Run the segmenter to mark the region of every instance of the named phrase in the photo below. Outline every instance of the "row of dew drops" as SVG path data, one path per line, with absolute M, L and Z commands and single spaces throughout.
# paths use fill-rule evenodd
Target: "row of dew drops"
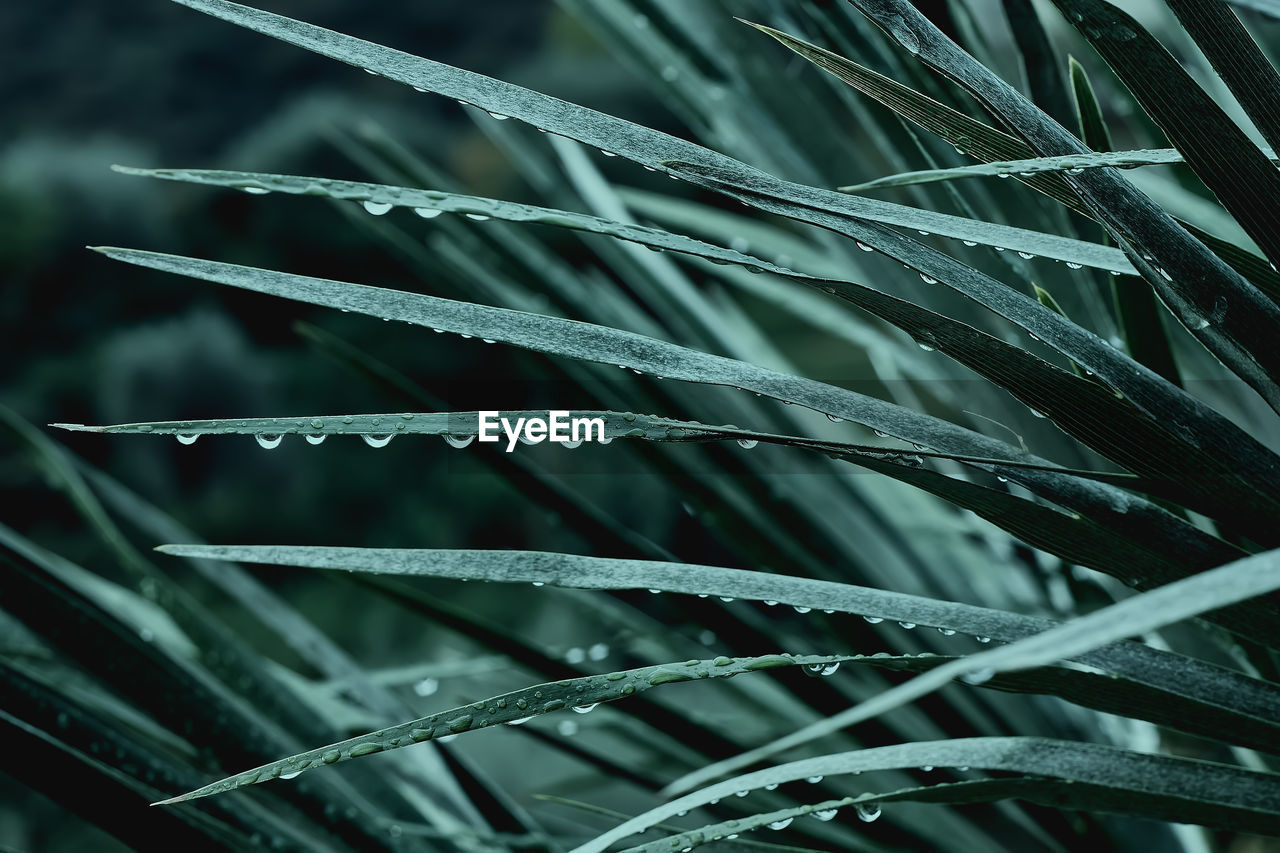
M 265 449 L 275 449 L 283 443 L 284 434 L 259 433 L 254 436 L 259 446 Z M 360 438 L 370 447 L 381 448 L 388 446 L 396 434 L 361 434 Z M 476 440 L 476 434 L 460 435 L 446 434 L 442 436 L 446 443 L 455 448 L 466 448 Z M 201 434 L 196 433 L 188 434 L 180 433 L 175 436 L 179 443 L 188 446 L 195 444 Z M 309 445 L 320 445 L 328 438 L 327 434 L 305 434 L 304 438 Z M 575 449 L 583 444 L 582 440 L 574 441 L 556 442 L 567 449 Z M 518 439 L 520 443 L 528 445 L 542 443 L 542 441 L 532 441 L 521 435 Z M 597 444 L 610 444 L 614 437 L 592 440 Z
M 840 664 L 836 663 L 827 665 L 817 664 L 805 669 L 818 668 L 809 674 L 818 672 L 822 675 L 829 675 L 834 673 Z M 867 623 L 875 625 L 885 622 L 883 617 L 868 615 L 861 616 Z M 811 613 L 813 608 L 801 605 L 792 605 L 792 609 L 799 614 Z M 958 631 L 945 627 L 937 627 L 938 632 L 947 637 L 956 635 Z M 898 621 L 898 625 L 905 630 L 912 630 L 917 627 L 917 623 L 906 621 Z M 974 635 L 974 639 L 981 644 L 990 643 L 991 637 L 980 635 Z M 717 596 L 722 603 L 734 602 L 736 598 L 729 596 Z M 772 600 L 761 600 L 764 605 L 772 607 L 778 605 L 780 601 Z M 663 590 L 649 587 L 648 592 L 652 594 L 661 594 Z M 836 613 L 834 609 L 822 609 L 821 613 L 829 615 Z M 712 596 L 708 593 L 697 593 L 696 597 L 705 599 Z M 542 586 L 541 582 L 534 582 L 533 586 Z
M 1220 299 L 1214 305 L 1210 317 L 1201 317 L 1192 324 L 1195 329 L 1204 329 L 1217 320 L 1226 312 L 1225 301 Z M 374 215 L 383 215 L 397 205 L 390 202 L 380 202 L 366 200 L 361 203 L 365 210 Z M 746 239 L 739 236 L 730 240 L 728 248 L 735 252 L 745 255 L 751 251 L 750 243 Z M 792 271 L 788 268 L 793 261 L 789 255 L 779 254 L 774 261 L 775 271 L 789 275 Z M 434 218 L 445 212 L 440 209 L 415 207 L 414 212 L 424 218 Z M 940 282 L 936 277 L 922 271 L 915 270 L 924 283 L 932 285 Z M 464 215 L 474 220 L 483 221 L 491 219 L 489 215 L 473 212 L 465 212 Z M 244 191 L 259 194 L 269 193 L 269 189 L 253 186 L 243 186 Z M 854 240 L 860 250 L 870 253 L 880 251 L 861 241 Z M 768 270 L 753 264 L 746 264 L 744 268 L 753 273 L 763 273 Z M 926 341 L 917 341 L 920 348 L 930 352 L 936 348 Z M 1016 254 L 1025 259 L 1035 259 L 1037 255 L 1019 250 Z M 1074 270 L 1083 269 L 1083 264 L 1067 261 L 1065 266 Z M 966 239 L 961 241 L 968 247 L 977 247 L 979 243 Z M 1161 276 L 1167 280 L 1172 281 L 1172 277 L 1163 269 L 1158 269 Z M 1107 339 L 1106 343 L 1114 347 L 1119 345 L 1119 339 Z M 829 293 L 836 293 L 835 288 L 824 285 L 821 289 Z M 664 251 L 661 247 L 649 244 L 643 244 L 654 251 Z M 1112 277 L 1126 274 L 1118 270 L 1110 270 Z M 722 264 L 730 262 L 712 257 L 708 259 Z M 920 235 L 931 236 L 931 232 L 916 229 Z M 990 246 L 997 252 L 1005 252 L 1005 248 L 997 246 Z M 602 153 L 612 157 L 617 155 L 602 150 Z M 902 268 L 912 270 L 910 266 L 904 263 Z M 485 339 L 485 343 L 494 343 L 493 339 Z M 462 338 L 470 338 L 470 335 L 462 334 Z M 1151 256 L 1146 256 L 1146 260 L 1151 260 Z M 1039 340 L 1033 334 L 1032 339 Z M 638 374 L 642 371 L 632 370 Z M 443 330 L 435 329 L 439 333 Z M 625 365 L 619 366 L 627 369 Z
M 392 202 L 369 200 L 360 202 L 368 213 L 377 216 L 384 215 L 398 205 Z M 446 211 L 437 208 L 413 207 L 414 212 L 425 220 L 437 217 Z M 239 187 L 245 192 L 261 196 L 272 191 L 267 187 L 247 185 Z M 493 219 L 491 215 L 470 211 L 459 211 L 471 220 L 486 221 Z M 504 121 L 510 117 L 504 114 L 479 108 L 495 120 Z M 922 271 L 917 271 L 920 277 L 926 284 L 935 284 L 939 280 Z M 856 240 L 858 248 L 866 252 L 877 251 L 872 246 Z M 1036 258 L 1035 254 L 1018 250 L 1019 257 L 1029 260 Z M 601 155 L 611 158 L 620 156 L 614 152 L 600 148 Z M 1084 172 L 1083 167 L 1073 167 L 1066 170 L 1069 174 L 1075 175 Z M 1072 270 L 1082 269 L 1083 264 L 1069 261 L 1065 264 Z M 975 247 L 980 244 L 976 241 L 961 239 L 966 247 Z M 465 106 L 476 106 L 465 100 L 456 99 L 458 104 Z M 997 253 L 1006 251 L 1005 247 L 990 245 Z M 1118 270 L 1109 270 L 1112 277 L 1126 274 Z M 641 164 L 646 171 L 659 172 L 656 168 Z M 916 229 L 921 236 L 932 236 L 931 232 Z M 1160 275 L 1171 281 L 1169 274 L 1161 268 Z M 673 180 L 683 180 L 678 175 L 666 173 Z M 997 173 L 1000 178 L 1010 178 L 1010 173 Z M 747 267 L 754 272 L 764 272 L 759 267 Z M 429 90 L 414 86 L 415 91 L 424 93 Z M 381 76 L 375 71 L 364 69 L 368 73 L 375 76 Z M 1021 172 L 1022 176 L 1032 176 L 1035 172 Z M 779 265 L 785 268 L 785 264 L 779 257 Z M 540 132 L 549 133 L 544 128 L 537 128 Z M 746 251 L 735 246 L 731 246 L 737 251 Z M 658 252 L 662 249 L 650 246 Z
M 314 446 L 322 444 L 330 435 L 319 431 L 327 426 L 324 420 L 314 419 L 309 423 L 316 433 L 304 433 L 303 437 L 307 443 Z M 369 447 L 380 448 L 388 446 L 397 433 L 389 432 L 380 434 L 360 433 L 360 437 Z M 460 449 L 470 446 L 478 438 L 475 433 L 459 435 L 445 433 L 441 436 L 449 446 Z M 275 449 L 282 444 L 285 434 L 261 432 L 254 435 L 258 445 L 265 449 Z M 180 444 L 187 446 L 194 445 L 203 433 L 178 433 L 174 436 Z M 583 440 L 556 442 L 568 449 L 575 449 L 583 444 Z M 530 440 L 522 433 L 518 439 L 520 443 L 528 445 L 542 443 L 543 440 Z M 592 443 L 608 445 L 615 439 L 611 435 L 598 439 L 594 439 Z M 226 427 L 224 432 L 235 433 L 248 426 L 245 421 L 238 427 Z M 305 426 L 303 422 L 298 422 L 296 427 L 288 431 L 295 434 Z M 396 422 L 395 431 L 402 431 L 407 428 L 404 422 Z M 405 421 L 411 421 L 414 415 L 407 413 L 400 416 Z M 355 419 L 349 417 L 342 419 L 345 424 L 353 424 Z M 381 424 L 375 419 L 371 424 L 376 427 Z M 143 426 L 142 431 L 149 432 L 151 427 Z M 750 446 L 754 446 L 755 442 L 750 442 Z
M 470 446 L 477 438 L 477 433 L 461 434 L 446 433 L 441 436 L 450 447 L 461 449 Z M 382 448 L 388 446 L 397 433 L 359 433 L 362 440 L 371 447 Z M 322 444 L 330 434 L 319 432 L 327 426 L 323 420 L 315 419 L 309 423 L 316 433 L 304 433 L 303 437 L 308 444 L 315 446 Z M 256 441 L 263 449 L 275 449 L 282 444 L 285 434 L 261 432 L 254 435 Z M 174 435 L 178 442 L 185 446 L 194 445 L 203 433 L 178 433 Z M 542 443 L 547 439 L 531 439 L 523 432 L 517 439 L 522 445 L 534 445 Z M 555 442 L 567 449 L 577 449 L 585 440 L 566 440 Z M 758 446 L 758 440 L 742 438 L 736 442 L 746 450 Z M 610 445 L 617 436 L 606 436 L 599 438 L 590 439 L 591 443 L 602 445 Z M 223 432 L 234 434 L 247 427 L 247 422 L 242 422 L 239 427 L 226 427 Z M 305 426 L 299 421 L 296 427 L 289 429 L 288 433 L 296 433 Z M 397 422 L 394 427 L 398 432 L 407 429 L 404 423 Z M 636 417 L 628 413 L 622 417 L 631 422 Z M 674 437 L 678 428 L 669 428 L 668 433 Z M 413 418 L 412 413 L 400 416 L 407 421 Z M 151 426 L 144 425 L 140 431 L 151 432 Z M 354 423 L 354 418 L 344 418 L 346 424 Z M 834 422 L 841 422 L 839 418 L 827 415 Z M 380 426 L 379 422 L 375 419 L 372 426 Z
M 876 802 L 858 802 L 854 804 L 857 817 L 864 822 L 873 822 L 882 816 L 882 806 Z M 817 820 L 825 822 L 833 820 L 839 812 L 839 805 L 835 807 L 808 811 L 807 814 Z M 793 815 L 765 824 L 770 830 L 782 830 L 788 828 L 794 821 Z M 821 775 L 807 777 L 804 781 L 810 784 L 818 784 L 825 778 Z M 928 773 L 936 770 L 932 764 L 919 767 L 920 772 Z M 763 790 L 773 791 L 779 788 L 779 783 L 771 783 L 763 786 Z M 970 766 L 962 765 L 951 768 L 957 772 L 966 772 L 970 770 Z M 750 789 L 736 792 L 736 797 L 747 797 L 750 793 Z M 723 840 L 733 840 L 738 837 L 737 833 L 725 836 Z M 687 816 L 688 811 L 679 811 L 677 817 Z M 719 799 L 711 799 L 708 804 L 713 805 L 718 803 Z M 860 775 L 861 771 L 854 770 L 851 775 Z M 685 848 L 681 853 L 686 853 L 693 848 Z

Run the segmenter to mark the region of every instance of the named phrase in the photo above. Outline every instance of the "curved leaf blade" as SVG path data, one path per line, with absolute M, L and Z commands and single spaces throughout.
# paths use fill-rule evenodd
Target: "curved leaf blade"
M 1280 775 L 1246 770 L 1217 763 L 1134 752 L 1113 747 L 1036 738 L 1011 738 L 991 737 L 913 743 L 867 749 L 799 760 L 741 776 L 675 799 L 631 819 L 575 849 L 572 853 L 602 853 L 615 843 L 680 813 L 739 792 L 821 776 L 857 773 L 888 769 L 912 769 L 927 765 L 939 767 L 966 767 L 1028 774 L 1085 783 L 1114 791 L 1137 813 L 1173 820 L 1179 815 L 1215 826 L 1274 835 L 1280 810 Z
M 663 685 L 712 678 L 722 678 L 781 667 L 798 666 L 820 669 L 862 656 L 774 655 L 745 658 L 718 657 L 712 660 L 691 660 L 535 685 L 481 701 L 463 705 L 283 758 L 221 779 L 196 789 L 152 804 L 169 806 L 282 778 L 289 779 L 307 771 L 387 751 L 501 724 L 522 724 L 531 718 L 575 707 L 593 707 L 598 703 L 620 701 Z

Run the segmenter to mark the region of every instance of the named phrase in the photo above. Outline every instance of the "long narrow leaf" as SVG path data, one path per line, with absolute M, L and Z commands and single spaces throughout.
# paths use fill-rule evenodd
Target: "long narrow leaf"
M 592 710 L 598 703 L 620 701 L 660 686 L 710 678 L 722 678 L 781 667 L 798 666 L 820 671 L 849 660 L 850 656 L 802 656 L 782 654 L 748 658 L 717 657 L 713 660 L 691 660 L 538 685 L 443 711 L 274 761 L 230 776 L 155 804 L 167 806 L 285 777 L 291 778 L 302 772 L 369 755 L 500 724 L 522 725 L 535 717 L 572 708 Z
M 1133 752 L 1105 746 L 1034 738 L 1000 738 L 996 737 L 904 744 L 809 758 L 765 769 L 714 785 L 670 801 L 632 819 L 576 848 L 572 853 L 601 853 L 617 842 L 687 810 L 742 791 L 819 776 L 860 773 L 891 768 L 965 767 L 1030 774 L 1080 782 L 1112 790 L 1126 811 L 1174 821 L 1180 816 L 1208 825 L 1274 834 L 1280 814 L 1280 775 L 1249 771 L 1221 764 Z
M 1002 611 L 840 583 L 718 567 L 531 552 L 412 550 L 270 546 L 220 546 L 168 545 L 159 550 L 183 556 L 394 575 L 423 576 L 607 590 L 642 589 L 733 598 L 789 605 L 802 611 L 828 610 L 914 626 L 923 625 L 1009 642 L 1044 634 L 1056 626 L 1052 621 Z M 1135 643 L 1116 643 L 1080 653 L 1078 661 L 1148 685 L 1279 725 L 1274 709 L 1280 701 L 1280 688 L 1200 662 Z M 1096 619 L 1114 630 L 1116 624 L 1107 615 Z

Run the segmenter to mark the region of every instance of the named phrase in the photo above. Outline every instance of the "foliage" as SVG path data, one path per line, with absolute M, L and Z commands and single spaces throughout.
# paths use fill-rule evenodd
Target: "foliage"
M 442 436 L 559 518 L 587 551 L 367 548 L 367 530 L 336 529 L 303 546 L 203 545 L 175 519 L 6 410 L 6 426 L 99 538 L 110 569 L 87 568 L 3 526 L 6 643 L 0 720 L 24 757 L 4 769 L 132 846 L 330 849 L 669 851 L 714 844 L 729 849 L 1126 849 L 1225 849 L 1251 835 L 1280 837 L 1280 605 L 1275 518 L 1280 509 L 1277 189 L 1275 100 L 1280 78 L 1244 23 L 1264 33 L 1266 4 L 1170 0 L 1149 26 L 1103 0 L 1005 1 L 998 32 L 962 4 L 796 0 L 562 0 L 561 6 L 656 86 L 697 142 L 515 85 L 225 0 L 176 2 L 432 96 L 456 99 L 525 180 L 517 201 L 463 193 L 435 162 L 383 136 L 334 136 L 371 180 L 205 169 L 119 167 L 130 175 L 253 194 L 260 205 L 326 205 L 414 271 L 393 286 L 129 248 L 98 247 L 108 259 L 232 288 L 444 333 L 458 354 L 484 341 L 528 354 L 507 368 L 571 398 L 551 405 L 494 398 L 507 415 L 546 415 L 554 405 L 603 420 L 605 440 L 576 448 L 486 448 L 475 442 L 479 412 L 457 408 L 341 335 L 310 326 L 302 334 L 388 401 L 381 414 L 223 417 L 60 428 L 77 431 L 178 436 L 183 445 L 255 440 L 265 449 L 359 435 L 375 449 Z M 373 667 L 341 647 L 342 619 L 315 619 L 288 597 L 288 567 L 348 572 L 316 583 L 331 599 L 468 639 L 454 668 L 471 679 L 452 701 L 434 701 L 447 661 Z M 414 489 L 443 506 L 455 496 L 409 471 L 367 497 L 388 503 Z M 1199 45 L 1219 76 L 1195 75 L 1165 46 Z M 654 480 L 629 504 L 629 470 Z M 134 543 L 168 543 L 154 559 Z

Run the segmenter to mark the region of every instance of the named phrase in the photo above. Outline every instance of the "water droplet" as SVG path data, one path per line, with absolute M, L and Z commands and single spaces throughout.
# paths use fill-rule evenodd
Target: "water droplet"
M 418 207 L 413 208 L 413 212 L 418 216 L 425 219 L 431 219 L 439 216 L 443 213 L 442 209 Z
M 1033 259 L 1036 257 L 1034 254 L 1021 251 L 1018 251 L 1017 254 L 1021 257 L 1025 259 Z
M 1077 270 L 1082 268 L 1083 264 L 1067 261 L 1066 266 L 1070 269 Z
M 766 600 L 762 602 L 767 606 L 776 606 L 779 602 L 775 600 Z
M 831 820 L 836 817 L 838 813 L 838 809 L 828 809 L 824 810 L 818 810 L 811 813 L 812 817 L 820 821 L 826 822 Z
M 512 720 L 506 722 L 506 725 L 511 726 L 516 726 L 523 725 L 533 718 L 531 717 L 525 717 Z
M 792 608 L 798 613 L 803 614 L 811 612 L 811 608 L 804 606 L 796 605 Z
M 1080 174 L 1084 172 L 1084 167 L 1073 167 L 1067 170 L 1069 174 L 1075 175 Z
M 581 714 L 586 714 L 596 708 L 599 703 L 593 703 L 588 705 L 574 706 L 572 710 L 576 713 Z
M 583 440 L 567 440 L 559 443 L 566 449 L 575 449 L 581 446 Z
M 997 252 L 1003 252 L 1007 250 L 1003 247 L 995 246 L 991 247 Z
M 899 625 L 903 628 L 909 630 L 916 628 L 916 623 L 910 622 L 899 621 Z
M 744 449 L 751 449 L 757 446 L 758 442 L 757 440 L 749 439 L 739 439 L 737 443 Z
M 596 643 L 589 648 L 588 653 L 589 659 L 593 661 L 600 661 L 607 658 L 610 650 L 608 645 L 603 643 Z
M 939 627 L 938 630 L 943 636 L 952 636 L 957 632 L 953 629 L 943 627 Z
M 245 186 L 240 188 L 245 192 L 250 194 L 261 195 L 269 194 L 270 190 L 266 188 L 254 186 Z
M 935 769 L 933 765 L 924 765 L 920 767 L 921 771 L 926 773 L 931 772 Z
M 290 773 L 281 773 L 278 779 L 285 780 L 289 780 L 295 778 L 301 774 L 302 770 L 298 770 Z
M 833 423 L 840 423 L 844 422 L 844 419 L 834 415 L 830 414 L 825 414 L 828 420 Z
M 423 697 L 431 696 L 437 692 L 439 687 L 439 683 L 437 679 L 429 677 L 423 679 L 415 684 L 413 689 L 416 695 Z
M 793 818 L 789 817 L 767 824 L 768 828 L 772 830 L 782 830 L 788 827 L 793 822 Z
M 311 445 L 318 445 L 324 442 L 327 436 L 323 434 L 309 434 L 305 436 L 305 440 Z
M 720 599 L 721 601 L 726 603 L 731 602 L 735 600 L 733 597 L 727 597 L 721 596 Z
M 475 434 L 463 436 L 447 435 L 443 436 L 446 443 L 452 447 L 461 449 L 466 447 L 473 443 L 476 438 Z
M 606 157 L 614 157 L 619 156 L 615 153 L 603 149 L 599 149 L 601 154 Z
M 744 790 L 736 792 L 736 797 L 742 798 L 748 796 L 750 792 L 749 790 Z
M 488 221 L 491 217 L 487 215 L 480 214 L 474 213 L 466 213 L 465 216 L 470 219 L 477 221 Z
M 878 624 L 884 621 L 883 617 L 873 616 L 869 615 L 865 615 L 862 617 L 868 624 Z
M 873 803 L 859 803 L 856 807 L 856 811 L 859 819 L 865 822 L 873 822 L 881 816 L 882 811 L 880 805 Z
M 971 685 L 980 685 L 990 680 L 995 674 L 994 670 L 990 668 L 983 668 L 963 675 L 962 680 Z
M 931 352 L 936 351 L 934 347 L 930 345 L 925 343 L 917 342 L 920 349 L 926 352 Z
M 394 436 L 390 434 L 384 435 L 370 435 L 366 434 L 361 436 L 365 443 L 371 447 L 378 448 L 382 448 L 388 445 Z
M 390 203 L 378 202 L 367 200 L 361 203 L 367 212 L 373 215 L 382 215 L 388 212 L 394 206 Z
M 495 339 L 482 338 L 482 342 L 486 344 L 492 344 L 497 343 Z
M 258 444 L 265 449 L 273 449 L 279 446 L 283 438 L 283 434 L 256 434 L 255 438 Z
M 990 643 L 991 638 L 986 636 L 980 635 L 975 635 L 974 638 L 978 643 L 985 644 Z
M 927 284 L 937 284 L 938 280 L 924 273 L 919 273 L 920 277 L 923 282 Z
M 427 93 L 428 89 L 416 86 L 411 87 L 417 92 L 422 93 Z
M 1032 415 L 1037 418 L 1043 419 L 1047 416 L 1037 410 L 1033 409 L 1029 409 Z
M 807 777 L 806 781 L 811 784 L 816 784 L 821 782 L 825 778 L 821 775 L 817 775 L 813 776 Z
M 857 248 L 865 252 L 873 252 L 874 250 L 872 247 L 860 241 L 855 241 Z
M 979 244 L 976 241 L 962 240 L 962 243 L 966 246 L 971 247 L 975 247 Z
M 179 443 L 183 445 L 193 445 L 198 439 L 200 434 L 179 434 L 175 436 Z
M 508 116 L 498 113 L 490 111 L 486 111 L 490 117 L 496 120 L 500 121 L 507 120 Z

